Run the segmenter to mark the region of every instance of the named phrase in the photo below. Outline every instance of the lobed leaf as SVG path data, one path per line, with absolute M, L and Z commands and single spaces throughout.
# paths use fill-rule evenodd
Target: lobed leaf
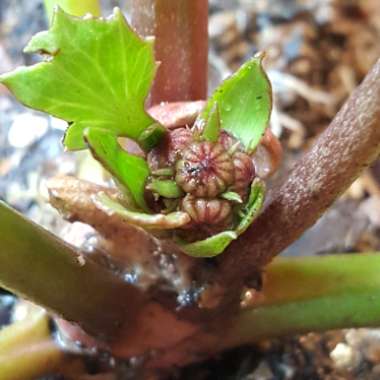
M 84 129 L 94 127 L 109 131 L 115 135 L 128 137 L 137 140 L 148 127 L 155 124 L 155 120 L 145 112 L 144 102 L 149 92 L 156 70 L 152 40 L 143 40 L 132 31 L 120 10 L 116 8 L 112 17 L 108 19 L 88 18 L 79 18 L 69 15 L 58 7 L 54 15 L 51 30 L 36 34 L 25 49 L 26 53 L 40 53 L 48 56 L 47 60 L 30 67 L 22 67 L 10 73 L 0 76 L 0 82 L 6 85 L 21 102 L 30 107 L 50 114 L 67 121 L 71 124 L 66 133 L 64 144 L 70 150 L 84 149 L 87 147 L 83 138 Z

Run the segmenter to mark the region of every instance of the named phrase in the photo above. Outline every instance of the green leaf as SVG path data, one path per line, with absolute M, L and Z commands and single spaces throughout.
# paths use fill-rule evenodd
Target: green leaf
M 62 10 L 58 8 L 55 13 L 52 28 L 48 31 L 39 33 L 33 38 L 25 49 L 27 53 L 41 52 L 49 56 L 47 60 L 30 67 L 22 67 L 10 73 L 0 76 L 0 82 L 6 85 L 20 101 L 29 107 L 49 113 L 70 123 L 64 143 L 69 150 L 85 149 L 86 145 L 83 138 L 83 132 L 89 126 L 111 131 L 114 135 L 127 137 L 137 140 L 143 131 L 156 122 L 145 112 L 144 102 L 149 92 L 156 70 L 152 40 L 142 40 L 130 28 L 120 10 L 116 8 L 112 17 L 108 19 L 87 18 L 83 19 L 68 15 Z
M 250 195 L 246 205 L 242 211 L 242 218 L 236 229 L 236 231 L 239 235 L 246 231 L 246 230 L 252 223 L 257 216 L 261 209 L 263 205 L 265 196 L 265 185 L 263 181 L 259 179 L 255 179 L 252 183 L 251 188 Z
M 156 176 L 173 177 L 175 173 L 174 169 L 170 167 L 165 167 L 167 168 L 160 168 L 156 170 L 152 171 L 152 174 Z
M 144 196 L 146 181 L 150 173 L 147 162 L 142 158 L 131 154 L 122 149 L 117 140 L 117 136 L 111 134 L 106 130 L 94 128 L 87 128 L 85 131 L 85 138 L 93 156 L 97 160 L 114 176 L 122 186 L 126 187 L 129 193 L 140 208 L 144 210 L 148 210 Z
M 203 130 L 202 137 L 211 142 L 217 142 L 220 134 L 221 126 L 220 114 L 217 101 L 215 101 L 215 103 L 212 108 L 209 115 L 207 122 Z
M 221 198 L 237 203 L 242 204 L 243 202 L 242 198 L 241 197 L 238 193 L 230 191 L 221 194 Z
M 167 129 L 163 126 L 158 123 L 155 123 L 142 132 L 138 139 L 138 142 L 141 147 L 146 151 L 150 150 L 158 144 L 165 135 L 167 133 Z
M 219 111 L 222 129 L 227 131 L 241 142 L 248 152 L 252 152 L 259 142 L 269 122 L 272 104 L 271 93 L 271 85 L 262 67 L 262 57 L 256 56 L 247 62 L 234 74 L 223 82 L 215 91 L 211 98 L 209 99 L 204 111 L 198 118 L 197 125 L 205 125 L 205 132 L 209 129 L 208 123 L 214 123 L 213 115 L 216 103 Z
M 203 240 L 192 243 L 187 244 L 180 241 L 177 242 L 181 249 L 187 254 L 193 257 L 204 258 L 208 258 L 216 256 L 222 253 L 232 241 L 236 239 L 239 236 L 233 231 L 225 231 L 220 233 Z
M 107 213 L 111 216 L 116 215 L 126 222 L 147 229 L 161 229 L 161 230 L 178 228 L 190 223 L 190 218 L 188 214 L 183 212 L 173 212 L 167 215 L 161 214 L 146 214 L 132 211 L 125 208 L 120 204 L 111 199 L 103 193 L 98 195 L 95 200 L 97 206 Z
M 183 192 L 176 182 L 172 180 L 152 180 L 152 182 L 146 187 L 150 190 L 158 194 L 163 197 L 168 198 L 178 198 L 182 196 Z
M 241 218 L 237 226 L 234 231 L 225 231 L 203 240 L 188 244 L 178 240 L 177 242 L 181 249 L 187 254 L 194 257 L 200 257 L 204 258 L 216 256 L 224 252 L 228 245 L 246 230 L 252 223 L 257 216 L 261 209 L 264 201 L 265 189 L 264 183 L 259 179 L 255 179 L 252 184 L 249 198 L 245 206 L 241 212 Z M 231 192 L 226 194 L 236 194 Z

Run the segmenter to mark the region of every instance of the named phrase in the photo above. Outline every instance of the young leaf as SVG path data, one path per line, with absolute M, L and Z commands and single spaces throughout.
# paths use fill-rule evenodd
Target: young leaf
M 116 135 L 112 135 L 106 130 L 94 128 L 87 128 L 84 132 L 86 140 L 93 156 L 117 179 L 122 186 L 126 187 L 136 204 L 143 210 L 148 210 L 145 200 L 144 195 L 146 181 L 149 175 L 149 168 L 147 162 L 142 158 L 131 154 L 122 149 L 117 140 Z
M 242 198 L 241 197 L 238 193 L 231 191 L 229 191 L 222 194 L 221 193 L 221 198 L 237 203 L 242 204 L 243 202 Z
M 183 251 L 187 254 L 193 257 L 208 258 L 216 256 L 222 253 L 232 241 L 236 239 L 239 236 L 233 231 L 225 231 L 220 233 L 203 240 L 188 244 L 178 241 L 178 244 Z
M 257 216 L 262 207 L 264 200 L 265 188 L 264 184 L 261 180 L 257 179 L 253 181 L 249 198 L 242 212 L 241 218 L 235 230 L 233 231 L 225 231 L 210 237 L 206 239 L 187 244 L 182 241 L 177 241 L 182 250 L 187 254 L 194 257 L 203 257 L 203 258 L 216 256 L 220 254 L 227 248 L 229 244 L 245 231 L 252 223 Z
M 190 223 L 190 218 L 188 214 L 183 212 L 173 212 L 167 215 L 161 214 L 145 214 L 131 211 L 125 208 L 120 204 L 114 201 L 104 194 L 100 194 L 96 197 L 95 201 L 98 207 L 106 212 L 110 215 L 116 215 L 126 222 L 147 229 L 161 229 L 161 230 L 178 228 Z
M 246 231 L 246 230 L 252 223 L 257 216 L 261 209 L 263 205 L 265 196 L 265 186 L 264 182 L 259 179 L 256 179 L 252 182 L 250 195 L 246 205 L 243 211 L 243 215 L 241 220 L 236 229 L 236 231 L 239 235 Z
M 167 132 L 167 129 L 159 123 L 155 123 L 150 126 L 145 130 L 142 132 L 138 139 L 139 144 L 144 150 L 148 151 L 155 147 L 164 136 Z
M 28 54 L 38 52 L 49 56 L 47 60 L 30 67 L 22 67 L 10 73 L 0 76 L 0 82 L 6 85 L 20 101 L 29 107 L 43 111 L 65 120 L 71 124 L 67 131 L 64 143 L 69 150 L 84 149 L 86 145 L 83 138 L 83 132 L 88 127 L 102 128 L 115 135 L 138 139 L 143 131 L 156 122 L 145 112 L 144 102 L 149 92 L 156 69 L 152 40 L 141 40 L 128 25 L 121 11 L 116 8 L 112 17 L 106 20 L 93 18 L 80 19 L 69 15 L 57 7 L 53 20 L 53 25 L 49 31 L 39 33 L 33 38 L 25 49 Z
M 204 111 L 199 117 L 196 124 L 205 125 L 205 131 L 209 130 L 208 122 L 214 123 L 212 116 L 217 103 L 221 122 L 221 127 L 242 142 L 248 152 L 252 152 L 259 142 L 269 122 L 272 104 L 271 95 L 271 85 L 262 67 L 262 57 L 254 57 L 243 65 L 237 72 L 223 82 L 216 90 L 212 96 L 208 101 Z
M 172 177 L 175 173 L 174 169 L 170 167 L 165 167 L 167 168 L 160 168 L 156 170 L 153 170 L 152 173 L 153 175 L 157 176 Z
M 203 130 L 202 136 L 207 140 L 213 142 L 217 142 L 220 133 L 221 125 L 220 114 L 217 101 L 215 101 L 215 103 L 212 108 L 209 115 L 207 122 Z
M 183 192 L 176 182 L 172 180 L 152 180 L 152 182 L 146 187 L 150 190 L 166 198 L 180 198 L 183 194 Z

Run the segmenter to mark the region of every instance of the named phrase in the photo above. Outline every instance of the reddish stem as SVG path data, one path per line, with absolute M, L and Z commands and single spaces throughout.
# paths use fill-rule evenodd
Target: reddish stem
M 151 94 L 151 105 L 157 104 L 163 101 L 170 101 L 201 100 L 206 98 L 207 94 L 208 42 L 208 0 L 131 0 L 132 24 L 141 35 L 146 36 L 153 35 L 156 39 L 155 48 L 157 60 L 161 62 Z
M 230 246 L 221 258 L 221 266 L 217 275 L 220 283 L 230 284 L 233 282 L 237 284 L 251 276 L 293 242 L 308 228 L 316 222 L 320 216 L 334 201 L 359 175 L 366 168 L 377 158 L 380 152 L 380 59 L 339 112 L 330 125 L 320 137 L 312 148 L 299 162 L 280 188 L 274 192 L 269 205 L 262 214 L 244 235 Z

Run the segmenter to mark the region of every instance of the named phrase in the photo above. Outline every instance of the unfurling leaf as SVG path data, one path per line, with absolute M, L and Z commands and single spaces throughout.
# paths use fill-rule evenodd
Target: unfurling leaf
M 205 109 L 196 122 L 199 125 L 204 125 L 204 131 L 215 130 L 207 124 L 210 123 L 215 124 L 215 107 L 217 106 L 218 112 L 220 116 L 221 128 L 228 132 L 241 142 L 249 153 L 254 151 L 260 140 L 269 122 L 272 104 L 271 93 L 271 85 L 262 67 L 262 57 L 254 57 L 243 65 L 238 71 L 228 78 L 217 88 L 212 96 L 208 101 Z M 208 131 L 205 138 L 209 135 Z
M 167 132 L 167 129 L 163 126 L 158 123 L 155 123 L 150 126 L 145 130 L 142 132 L 137 141 L 141 147 L 142 148 L 146 151 L 148 151 L 155 147 L 161 140 Z
M 175 181 L 171 180 L 152 180 L 152 181 L 147 187 L 148 189 L 161 196 L 167 198 L 171 199 L 180 198 L 184 194 L 182 190 L 177 184 Z
M 152 174 L 156 176 L 169 177 L 170 177 L 174 176 L 175 172 L 173 168 L 169 167 L 165 167 L 167 168 L 160 168 L 152 171 Z
M 187 244 L 182 242 L 178 242 L 179 245 L 184 252 L 189 255 L 193 257 L 208 258 L 216 256 L 222 253 L 232 241 L 236 239 L 239 236 L 233 231 L 225 231 L 220 233 L 203 240 L 192 243 Z
M 112 135 L 106 130 L 94 128 L 87 128 L 84 132 L 86 140 L 93 156 L 112 174 L 122 187 L 126 188 L 128 192 L 132 197 L 139 208 L 147 211 L 148 207 L 145 201 L 144 194 L 146 181 L 150 173 L 147 162 L 142 158 L 131 154 L 122 149 L 117 140 L 116 135 Z
M 242 218 L 236 229 L 236 231 L 239 235 L 246 231 L 247 228 L 251 225 L 254 220 L 258 215 L 263 205 L 265 196 L 265 186 L 264 182 L 259 179 L 255 179 L 252 183 L 249 198 L 242 212 Z
M 21 102 L 32 108 L 43 111 L 67 121 L 71 124 L 67 131 L 64 142 L 69 150 L 85 149 L 87 147 L 83 138 L 84 130 L 89 127 L 101 128 L 117 136 L 123 136 L 138 140 L 143 132 L 156 122 L 145 112 L 144 102 L 149 92 L 156 70 L 156 64 L 154 59 L 153 44 L 151 40 L 143 40 L 131 30 L 120 10 L 116 8 L 112 17 L 108 19 L 87 18 L 83 19 L 72 16 L 57 8 L 53 20 L 53 25 L 49 31 L 39 33 L 33 38 L 25 49 L 27 53 L 42 53 L 50 58 L 31 67 L 22 67 L 10 73 L 0 76 L 0 82 L 6 85 Z
M 206 140 L 213 142 L 217 142 L 220 134 L 221 126 L 220 114 L 217 101 L 215 101 L 215 103 L 209 114 L 207 122 L 204 127 L 202 135 Z
M 222 194 L 221 193 L 221 198 L 237 203 L 242 204 L 243 202 L 242 198 L 241 197 L 238 193 L 231 191 L 229 191 Z
M 162 214 L 147 214 L 131 211 L 125 208 L 119 203 L 114 201 L 104 194 L 99 194 L 95 200 L 97 206 L 111 216 L 116 215 L 127 223 L 148 229 L 158 229 L 162 230 L 179 228 L 189 223 L 190 222 L 190 218 L 188 214 L 180 211 L 171 213 L 166 215 Z

